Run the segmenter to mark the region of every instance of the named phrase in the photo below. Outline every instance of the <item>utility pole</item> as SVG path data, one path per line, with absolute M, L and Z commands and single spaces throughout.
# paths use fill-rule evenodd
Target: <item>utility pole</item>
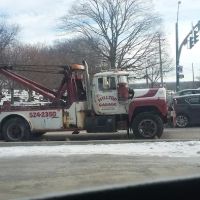
M 181 1 L 179 1 L 178 4 L 177 16 L 177 20 L 175 26 L 176 45 L 176 91 L 179 91 L 180 87 L 180 83 L 179 80 L 180 78 L 184 78 L 184 75 L 182 74 L 181 73 L 183 67 L 179 65 L 180 58 L 181 52 L 183 46 L 189 43 L 189 49 L 192 49 L 195 44 L 199 41 L 200 21 L 198 21 L 198 22 L 186 36 L 185 38 L 179 46 L 178 28 L 178 22 L 179 10 L 179 6 L 181 3 Z
M 179 78 L 179 38 L 178 33 L 179 35 L 178 31 L 178 27 L 179 11 L 179 7 L 181 3 L 181 1 L 178 1 L 177 17 L 177 20 L 175 26 L 175 33 L 176 39 L 175 37 L 176 41 L 176 91 L 179 91 L 180 87 Z
M 148 79 L 149 78 L 148 75 L 148 69 L 147 68 L 149 67 L 146 67 L 146 82 L 147 88 L 149 88 L 149 84 Z
M 193 81 L 192 86 L 194 90 L 194 67 L 192 62 L 192 73 Z
M 165 86 L 163 84 L 163 74 L 162 61 L 162 54 L 161 45 L 161 41 L 160 34 L 158 34 L 159 40 L 159 52 L 160 66 L 160 71 L 161 83 L 161 87 Z

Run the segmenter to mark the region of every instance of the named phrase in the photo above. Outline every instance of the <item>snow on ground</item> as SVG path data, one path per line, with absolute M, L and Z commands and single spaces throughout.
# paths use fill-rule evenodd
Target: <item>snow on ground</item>
M 106 155 L 115 155 L 138 156 L 158 156 L 163 157 L 161 156 L 174 157 L 200 157 L 200 141 L 191 141 L 187 142 L 154 142 L 138 143 L 116 144 L 97 144 L 95 145 L 91 144 L 85 145 L 69 145 L 47 146 L 27 146 L 5 147 L 0 147 L 0 158 L 10 158 L 24 156 L 60 156 L 79 155 L 83 154 L 90 155 L 101 154 Z

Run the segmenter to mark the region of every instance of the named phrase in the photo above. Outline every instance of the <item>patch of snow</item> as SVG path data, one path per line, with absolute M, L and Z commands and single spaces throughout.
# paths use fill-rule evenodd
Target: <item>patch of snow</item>
M 47 146 L 27 146 L 5 147 L 0 147 L 0 158 L 10 158 L 24 156 L 63 156 L 65 157 L 71 155 L 79 155 L 83 154 L 88 155 L 114 155 L 137 156 L 143 156 L 176 157 L 200 157 L 200 141 L 191 141 L 187 142 L 151 142 L 137 143 L 115 144 L 103 144 L 73 145 L 69 145 Z

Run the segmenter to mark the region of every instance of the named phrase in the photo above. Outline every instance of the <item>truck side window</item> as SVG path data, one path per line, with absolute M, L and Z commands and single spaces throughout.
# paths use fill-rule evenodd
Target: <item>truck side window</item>
M 101 92 L 103 89 L 103 78 L 98 78 L 98 88 Z
M 103 78 L 98 78 L 98 88 L 100 91 L 107 90 L 116 90 L 116 84 L 115 77 L 101 77 Z

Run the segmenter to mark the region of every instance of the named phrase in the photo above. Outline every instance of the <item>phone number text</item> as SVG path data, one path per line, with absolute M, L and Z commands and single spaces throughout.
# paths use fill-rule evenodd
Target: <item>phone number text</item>
M 35 118 L 39 117 L 44 118 L 48 117 L 52 118 L 56 117 L 57 113 L 54 111 L 50 112 L 30 112 L 29 115 L 30 118 Z

